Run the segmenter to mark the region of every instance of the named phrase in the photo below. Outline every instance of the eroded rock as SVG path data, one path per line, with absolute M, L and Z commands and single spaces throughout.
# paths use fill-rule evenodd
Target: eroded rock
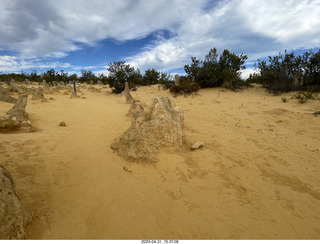
M 93 87 L 91 84 L 87 89 L 88 91 L 95 92 L 101 92 L 101 89 Z
M 5 88 L 0 85 L 0 101 L 11 103 L 16 103 L 17 99 L 13 97 L 10 96 L 10 92 Z
M 14 119 L 4 118 L 6 117 L 1 117 L 0 120 L 0 132 L 2 133 L 18 130 L 20 126 L 20 123 L 16 121 L 15 117 Z
M 0 165 L 0 239 L 23 239 L 25 235 L 26 229 L 27 224 L 31 222 L 32 218 L 30 214 L 22 208 L 16 193 L 15 186 L 14 182 L 10 174 L 4 167 Z
M 54 89 L 53 91 L 47 84 L 46 86 L 44 86 L 42 91 L 44 92 L 42 93 L 49 94 L 53 94 L 54 93 Z
M 19 90 L 16 84 L 16 82 L 13 78 L 10 82 L 10 84 L 7 89 L 8 89 L 9 92 L 19 93 Z
M 179 79 L 179 75 L 177 73 L 175 76 L 175 85 L 179 87 L 180 85 Z
M 183 141 L 183 119 L 184 121 L 183 111 L 172 102 L 168 97 L 162 98 L 157 97 L 152 100 L 151 106 L 146 111 L 140 110 L 134 114 L 130 128 L 126 131 L 112 143 L 111 148 L 121 156 L 127 160 L 131 160 L 143 162 L 156 162 L 159 149 L 163 147 L 175 147 L 177 148 L 182 147 Z
M 144 108 L 143 107 L 140 103 L 137 102 L 133 104 L 132 105 L 127 114 L 127 116 L 133 116 L 136 114 L 134 113 L 140 112 L 144 112 Z
M 28 113 L 25 111 L 27 103 L 27 99 L 28 95 L 20 95 L 17 100 L 17 101 L 14 106 L 14 107 L 10 109 L 7 113 L 9 115 L 9 119 L 14 118 L 19 122 L 27 121 L 28 119 Z
M 0 132 L 9 132 L 13 131 L 30 132 L 36 131 L 37 130 L 33 127 L 28 119 L 28 114 L 25 110 L 27 103 L 27 99 L 28 95 L 20 95 L 18 98 L 16 103 L 13 108 L 12 108 L 7 112 L 8 118 L 0 118 Z
M 46 99 L 43 94 L 43 89 L 40 87 L 38 87 L 36 91 L 34 93 L 32 97 L 32 100 L 46 100 Z
M 129 91 L 128 81 L 127 83 L 126 81 L 125 86 L 124 92 L 126 103 L 127 104 L 134 104 L 135 102 L 135 101 L 131 95 Z

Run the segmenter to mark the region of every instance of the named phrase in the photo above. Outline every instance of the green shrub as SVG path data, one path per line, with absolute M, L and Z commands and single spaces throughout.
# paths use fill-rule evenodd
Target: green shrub
M 285 103 L 289 100 L 286 98 L 282 97 L 281 100 L 284 104 Z
M 298 99 L 298 102 L 302 104 L 303 103 L 307 102 L 308 100 L 312 100 L 316 99 L 316 96 L 312 93 L 309 91 L 301 91 L 299 92 L 293 96 L 294 99 Z
M 172 75 L 171 75 L 167 73 L 160 73 L 160 77 L 158 81 L 158 85 L 162 87 L 162 88 L 166 90 L 172 88 L 174 84 L 174 79 L 173 81 Z
M 278 94 L 282 92 L 286 92 L 296 90 L 304 90 L 309 87 L 315 90 L 320 90 L 320 50 L 316 53 L 311 52 L 306 52 L 302 55 L 295 56 L 294 52 L 288 53 L 286 50 L 284 54 L 280 53 L 273 57 L 269 55 L 269 60 L 259 60 L 255 67 L 259 69 L 261 73 L 248 77 L 249 81 L 262 84 L 271 92 Z M 299 79 L 300 84 L 296 84 L 296 79 Z
M 181 76 L 179 79 L 179 86 L 175 85 L 174 85 L 170 88 L 170 92 L 171 92 L 177 95 L 183 95 L 181 94 L 188 95 L 194 93 L 195 93 L 200 90 L 200 85 L 196 82 L 192 82 L 192 79 L 189 77 Z
M 242 54 L 237 56 L 235 53 L 231 53 L 229 50 L 225 49 L 222 54 L 219 55 L 216 48 L 214 48 L 209 51 L 208 55 L 205 56 L 205 60 L 200 60 L 195 57 L 191 58 L 191 65 L 185 65 L 184 69 L 188 76 L 193 82 L 197 82 L 201 88 L 215 87 L 219 87 L 225 82 L 227 86 L 231 89 L 235 89 L 238 85 L 240 79 L 239 75 L 239 71 L 245 68 L 244 64 L 247 56 Z
M 306 92 L 302 92 L 303 96 L 307 99 L 310 100 L 314 100 L 316 98 L 314 94 L 313 93 L 309 91 L 304 91 Z

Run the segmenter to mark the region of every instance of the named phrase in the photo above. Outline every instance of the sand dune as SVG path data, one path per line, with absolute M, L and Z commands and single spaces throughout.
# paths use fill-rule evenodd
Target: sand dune
M 55 98 L 45 103 L 29 98 L 27 108 L 31 123 L 39 130 L 33 133 L 0 134 L 0 161 L 11 173 L 16 183 L 17 193 L 24 208 L 32 214 L 33 220 L 28 229 L 27 239 L 320 239 L 320 117 L 315 117 L 312 113 L 320 110 L 320 102 L 316 100 L 301 104 L 291 98 L 287 103 L 281 102 L 281 97 L 267 94 L 263 88 L 255 87 L 237 93 L 219 88 L 200 90 L 198 96 L 181 97 L 173 98 L 169 91 L 159 90 L 157 86 L 139 88 L 131 96 L 143 103 L 149 104 L 154 96 L 168 96 L 184 110 L 186 146 L 180 149 L 162 149 L 159 155 L 159 162 L 152 164 L 127 162 L 111 150 L 110 143 L 130 126 L 130 118 L 126 115 L 131 105 L 127 104 L 123 95 L 109 94 L 106 88 L 100 93 L 81 89 L 87 99 L 75 98 L 57 93 L 44 96 Z M 11 108 L 12 104 L 0 102 L 0 116 Z M 205 146 L 197 150 L 190 150 L 189 146 L 200 139 Z M 66 127 L 58 126 L 61 121 L 65 121 Z M 131 169 L 131 173 L 124 170 L 124 166 Z M 292 94 L 283 94 L 289 99 Z

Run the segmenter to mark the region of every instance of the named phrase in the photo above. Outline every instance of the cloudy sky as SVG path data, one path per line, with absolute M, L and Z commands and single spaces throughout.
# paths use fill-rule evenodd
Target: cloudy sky
M 89 0 L 1 0 L 0 17 L 0 72 L 16 72 L 36 70 L 40 73 L 52 68 L 58 71 L 63 70 L 72 73 L 80 73 L 81 69 L 92 70 L 96 73 L 107 73 L 108 63 L 123 60 L 144 71 L 149 68 L 154 68 L 160 71 L 172 73 L 182 73 L 184 64 L 189 64 L 192 56 L 202 59 L 215 46 L 220 54 L 224 48 L 238 54 L 244 53 L 248 55 L 247 66 L 249 71 L 255 61 L 270 55 L 275 55 L 285 50 L 298 52 L 311 50 L 316 51 L 320 48 L 320 0 Z

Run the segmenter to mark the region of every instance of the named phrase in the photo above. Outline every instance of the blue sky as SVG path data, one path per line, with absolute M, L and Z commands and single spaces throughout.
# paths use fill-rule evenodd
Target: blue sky
M 80 74 L 81 69 L 92 70 L 95 74 L 102 73 L 107 74 L 107 64 L 114 61 L 126 61 L 143 72 L 150 68 L 169 73 L 183 73 L 183 66 L 189 63 L 192 56 L 202 59 L 215 46 L 220 54 L 225 49 L 238 54 L 244 53 L 248 55 L 246 76 L 253 71 L 253 65 L 257 59 L 262 59 L 270 55 L 275 55 L 286 50 L 299 53 L 310 50 L 318 51 L 320 44 L 320 0 L 222 0 L 218 1 L 206 0 L 89 0 L 1 0 L 0 19 L 0 72 L 16 72 L 36 70 L 40 73 L 52 68 L 58 71 L 63 70 L 67 72 Z

